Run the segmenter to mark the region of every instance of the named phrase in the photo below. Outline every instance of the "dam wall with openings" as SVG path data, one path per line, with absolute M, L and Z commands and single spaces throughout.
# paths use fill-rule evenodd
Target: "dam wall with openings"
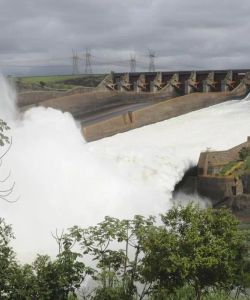
M 115 91 L 152 92 L 158 92 L 164 89 L 177 89 L 182 95 L 197 92 L 224 92 L 233 90 L 250 70 L 246 69 L 239 69 L 237 70 L 208 70 L 194 71 L 150 72 L 118 73 L 111 72 L 100 85 L 100 87 Z

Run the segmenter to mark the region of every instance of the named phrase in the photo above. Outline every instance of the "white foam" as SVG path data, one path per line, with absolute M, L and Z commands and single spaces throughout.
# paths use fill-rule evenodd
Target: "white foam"
M 12 199 L 20 195 L 20 199 L 15 205 L 0 201 L 1 216 L 5 218 L 7 222 L 13 224 L 13 228 L 16 235 L 15 247 L 20 258 L 26 261 L 32 259 L 36 252 L 55 254 L 57 249 L 55 242 L 51 236 L 51 230 L 67 228 L 76 224 L 83 226 L 93 225 L 107 215 L 119 217 L 132 217 L 136 214 L 156 214 L 164 212 L 172 205 L 171 196 L 175 183 L 179 181 L 188 167 L 197 162 L 200 152 L 208 147 L 216 149 L 225 149 L 245 141 L 250 131 L 250 122 L 249 118 L 250 104 L 249 100 L 239 101 L 232 101 L 188 114 L 183 116 L 121 134 L 91 143 L 86 144 L 81 135 L 80 130 L 70 114 L 61 112 L 53 109 L 35 108 L 26 112 L 21 119 L 14 121 L 9 110 L 1 110 L 14 98 L 8 93 L 0 91 L 0 118 L 6 119 L 10 125 L 13 142 L 12 148 L 5 158 L 4 163 L 0 170 L 0 177 L 5 176 L 10 168 L 12 172 L 10 182 L 15 179 L 16 185 Z M 1 89 L 10 89 L 6 84 L 0 83 Z

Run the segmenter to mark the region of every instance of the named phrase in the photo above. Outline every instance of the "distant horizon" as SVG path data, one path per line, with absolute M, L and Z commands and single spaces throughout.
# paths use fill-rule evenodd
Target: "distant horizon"
M 78 76 L 87 75 L 85 76 L 109 74 L 112 72 L 119 73 L 146 73 L 150 71 L 140 70 L 142 71 L 139 70 L 135 72 L 125 71 L 124 70 L 116 71 L 111 70 L 106 72 L 100 72 L 84 73 L 72 74 L 72 72 L 58 73 L 54 72 L 46 73 L 42 72 L 38 73 L 33 72 L 35 73 L 29 72 L 31 73 L 15 74 L 8 74 L 0 71 L 0 73 L 1 73 L 6 77 L 12 78 L 33 77 L 38 77 L 59 76 L 70 76 L 70 75 L 74 76 Z M 250 67 L 248 68 L 235 68 L 215 69 L 188 69 L 168 70 L 155 70 L 154 73 L 161 72 L 170 72 L 189 71 L 215 71 L 226 70 L 230 71 L 231 70 L 235 70 L 250 71 Z
M 230 69 L 243 68 L 249 64 L 250 42 L 248 38 L 250 27 L 250 0 L 240 0 L 236 2 L 232 0 L 221 1 L 213 0 L 192 0 L 188 1 L 178 0 L 139 0 L 135 1 L 93 0 L 52 1 L 46 0 L 34 2 L 30 0 L 10 0 L 2 5 L 0 41 L 0 69 L 5 75 L 20 76 L 67 74 L 72 73 L 72 61 L 75 52 L 78 60 L 80 73 L 84 72 L 87 50 L 92 64 L 93 73 L 107 73 L 111 70 L 118 72 L 128 72 L 131 68 L 131 59 L 136 58 L 136 71 L 144 71 L 149 70 L 150 56 L 154 57 L 156 70 L 170 70 L 221 69 Z

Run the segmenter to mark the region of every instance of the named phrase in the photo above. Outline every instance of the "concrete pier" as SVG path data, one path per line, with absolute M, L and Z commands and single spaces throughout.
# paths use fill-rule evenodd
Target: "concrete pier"
M 215 74 L 214 72 L 210 72 L 207 77 L 207 79 L 202 82 L 203 90 L 203 92 L 211 92 L 216 90 L 216 86 L 217 82 L 215 82 Z
M 118 81 L 117 86 L 118 90 L 121 91 L 129 91 L 131 87 L 130 78 L 130 74 L 128 73 L 126 73 L 122 76 L 121 77 L 120 81 Z
M 171 93 L 175 91 L 175 90 L 180 91 L 180 86 L 184 84 L 181 81 L 180 83 L 179 73 L 174 73 L 164 88 L 164 90 L 169 92 Z
M 159 71 L 156 75 L 154 80 L 150 82 L 150 92 L 155 92 L 159 91 L 162 87 L 162 73 L 160 72 Z
M 228 72 L 225 77 L 226 78 L 221 81 L 221 91 L 229 91 L 233 89 L 234 87 L 235 81 L 233 81 L 233 71 L 228 71 Z
M 147 85 L 146 83 L 145 74 L 142 73 L 142 75 L 141 73 L 137 81 L 134 82 L 134 91 L 137 92 L 142 92 L 146 91 L 146 87 Z
M 196 71 L 192 71 L 190 75 L 190 78 L 189 79 L 185 81 L 185 94 L 189 94 L 197 91 L 198 87 L 197 77 L 196 75 Z
M 250 69 L 239 69 L 237 70 L 202 70 L 166 72 L 145 72 L 123 73 L 113 73 L 106 78 L 99 86 L 99 88 L 123 92 L 134 92 L 138 93 L 143 92 L 154 93 L 158 93 L 167 88 L 169 91 L 176 90 L 182 95 L 198 92 L 221 92 L 230 91 L 237 87 L 246 74 Z

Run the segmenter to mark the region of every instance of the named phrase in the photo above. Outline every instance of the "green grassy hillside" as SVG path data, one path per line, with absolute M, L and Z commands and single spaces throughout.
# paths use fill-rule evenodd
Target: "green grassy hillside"
M 31 90 L 56 90 L 60 89 L 67 90 L 71 89 L 74 87 L 78 86 L 91 87 L 95 87 L 105 78 L 106 74 L 90 74 L 86 75 L 67 75 L 47 76 L 43 76 L 23 77 L 13 78 L 13 80 L 18 90 L 18 91 Z

